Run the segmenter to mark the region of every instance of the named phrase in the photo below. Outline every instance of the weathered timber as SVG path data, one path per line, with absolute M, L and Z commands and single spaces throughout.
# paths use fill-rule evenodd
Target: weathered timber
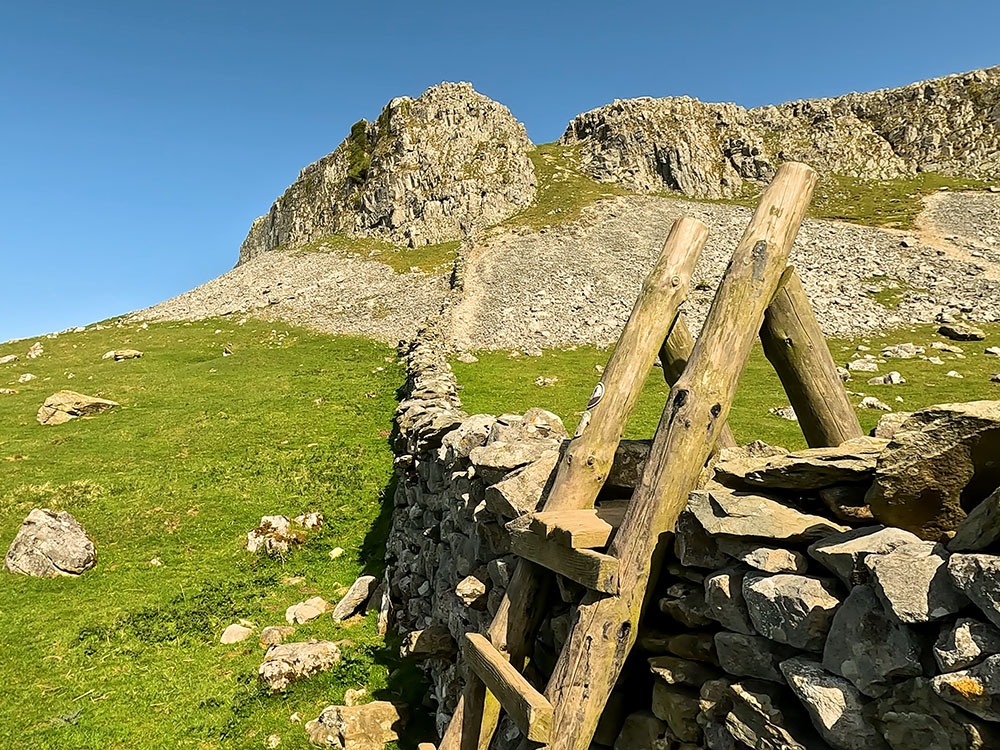
M 767 308 L 779 287 L 790 250 L 815 185 L 816 173 L 806 165 L 786 162 L 766 190 L 722 280 L 700 336 L 681 377 L 672 388 L 647 461 L 624 522 L 608 552 L 619 560 L 618 595 L 602 596 L 591 593 L 584 598 L 545 692 L 555 711 L 550 750 L 587 750 L 601 713 L 636 638 L 645 601 L 655 582 L 660 540 L 672 529 L 711 452 L 729 411 L 736 386 Z
M 474 633 L 468 633 L 464 644 L 463 655 L 470 667 L 491 693 L 495 695 L 505 710 L 525 737 L 534 742 L 549 742 L 553 715 L 552 706 L 493 646 L 484 636 Z
M 619 565 L 617 558 L 588 549 L 576 549 L 547 539 L 536 533 L 530 528 L 511 527 L 519 521 L 515 521 L 507 526 L 510 533 L 511 551 L 517 555 L 577 582 L 589 589 L 605 593 L 615 592 Z
M 760 335 L 765 355 L 773 366 L 788 396 L 808 445 L 812 447 L 835 446 L 864 434 L 854 409 L 848 399 L 847 394 L 798 274 L 792 270 L 765 313 Z
M 612 534 L 621 524 L 627 509 L 627 502 L 621 501 L 611 504 L 605 504 L 598 508 L 560 511 L 543 511 L 530 515 L 530 529 L 539 536 L 552 543 L 577 549 L 592 549 L 606 546 Z
M 636 302 L 608 362 L 599 387 L 603 397 L 588 410 L 584 429 L 572 440 L 558 468 L 543 510 L 568 510 L 592 507 L 607 477 L 618 445 L 667 331 L 687 293 L 692 271 L 709 232 L 701 221 L 685 217 L 675 221 L 659 257 L 644 282 Z M 517 670 L 522 668 L 552 584 L 550 576 L 528 560 L 520 560 L 486 636 Z M 478 680 L 469 678 L 438 750 L 485 750 L 499 720 L 498 706 Z
M 667 385 L 672 386 L 680 377 L 694 348 L 694 340 L 684 319 L 678 315 L 662 345 L 659 354 L 659 358 Z M 721 429 L 717 443 L 717 448 L 737 447 L 737 443 L 728 425 L 724 424 Z

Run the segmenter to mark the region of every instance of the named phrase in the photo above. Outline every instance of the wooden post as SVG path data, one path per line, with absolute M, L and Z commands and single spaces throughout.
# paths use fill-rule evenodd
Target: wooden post
M 609 550 L 620 562 L 618 596 L 607 596 L 591 593 L 584 597 L 545 694 L 555 711 L 550 750 L 588 750 L 601 713 L 636 638 L 645 600 L 656 579 L 659 541 L 672 530 L 726 420 L 736 386 L 762 321 L 764 312 L 776 293 L 795 237 L 815 185 L 816 173 L 806 165 L 786 162 L 766 190 L 722 280 L 703 329 L 682 375 L 672 389 L 647 461 L 626 517 Z
M 766 311 L 760 337 L 765 355 L 772 364 L 789 398 L 809 447 L 836 446 L 847 440 L 863 436 L 862 428 L 848 397 L 798 274 L 793 270 Z
M 678 314 L 660 350 L 659 357 L 666 383 L 671 386 L 679 379 L 694 348 L 694 341 L 689 329 L 683 318 Z M 736 447 L 737 443 L 727 423 L 722 427 L 717 444 L 718 448 Z
M 576 433 L 561 461 L 544 507 L 545 511 L 591 508 L 609 473 L 616 450 L 668 328 L 688 290 L 691 273 L 709 232 L 704 223 L 685 217 L 676 221 L 651 272 L 644 282 L 636 302 Z M 523 669 L 527 649 L 546 604 L 551 577 L 545 570 L 526 560 L 519 560 L 487 635 L 494 647 L 505 654 L 516 669 Z M 438 750 L 485 750 L 499 720 L 499 707 L 478 681 L 470 676 Z

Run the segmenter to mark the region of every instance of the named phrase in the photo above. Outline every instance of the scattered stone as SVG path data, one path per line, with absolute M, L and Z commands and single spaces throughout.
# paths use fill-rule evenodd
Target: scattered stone
M 0 365 L 4 365 L 18 361 L 19 357 L 15 354 L 11 354 L 0 357 Z
M 966 670 L 939 675 L 931 680 L 931 686 L 940 697 L 966 711 L 988 721 L 1000 721 L 1000 655 L 992 655 L 980 663 Z
M 872 697 L 879 697 L 890 689 L 893 681 L 903 677 L 919 676 L 922 672 L 920 642 L 910 629 L 888 617 L 873 588 L 866 584 L 854 587 L 834 616 L 823 654 L 823 666 L 828 670 L 849 680 L 860 692 Z
M 369 575 L 362 575 L 355 580 L 348 591 L 333 609 L 332 618 L 335 622 L 341 622 L 356 614 L 364 612 L 366 606 L 371 598 L 377 584 L 376 576 Z
M 990 750 L 1000 746 L 1000 735 L 995 728 L 951 706 L 936 695 L 925 678 L 916 678 L 896 685 L 891 692 L 869 706 L 866 711 L 894 750 Z
M 957 588 L 980 609 L 995 626 L 1000 627 L 1000 557 L 983 554 L 953 554 L 948 562 L 947 570 L 951 580 Z
M 960 379 L 964 378 L 964 376 L 956 371 L 955 370 L 951 370 L 946 373 L 947 378 L 948 377 L 956 378 Z
M 808 549 L 808 555 L 823 565 L 850 587 L 868 581 L 869 575 L 863 561 L 870 554 L 886 553 L 906 544 L 917 543 L 921 541 L 917 536 L 904 530 L 880 525 L 855 529 L 826 537 L 812 544 Z
M 80 523 L 69 512 L 44 509 L 33 509 L 28 515 L 15 536 L 5 556 L 4 570 L 13 573 L 37 577 L 77 576 L 94 567 L 97 561 L 95 545 Z
M 13 395 L 17 393 L 17 389 L 4 388 L 0 388 L 0 395 Z
M 966 516 L 965 507 L 971 507 L 1000 485 L 1000 463 L 993 458 L 1000 454 L 1000 400 L 933 406 L 916 412 L 901 426 L 878 460 L 874 482 L 866 498 L 876 518 L 887 525 L 904 528 L 925 539 L 938 540 L 948 537 Z
M 971 618 L 960 618 L 956 623 L 943 626 L 934 646 L 934 658 L 942 672 L 949 672 L 964 669 L 975 665 L 988 656 L 1000 653 L 1000 630 L 990 625 Z
M 457 356 L 457 360 L 463 363 L 470 364 L 475 363 L 479 361 L 477 357 L 469 352 L 463 352 Z
M 720 631 L 715 634 L 714 639 L 715 647 L 721 667 L 731 675 L 752 677 L 780 683 L 785 683 L 778 665 L 783 661 L 797 654 L 797 650 L 789 646 L 777 643 L 767 638 L 757 635 Z
M 29 349 L 26 355 L 28 359 L 34 359 L 42 356 L 44 350 L 41 342 L 35 342 Z
M 948 353 L 961 354 L 965 351 L 960 347 L 953 344 L 949 344 L 945 342 L 935 341 L 930 344 L 930 348 Z
M 256 553 L 263 549 L 268 555 L 279 556 L 289 551 L 291 547 L 301 544 L 304 539 L 303 533 L 291 529 L 291 521 L 285 516 L 277 515 L 261 516 L 260 525 L 247 533 L 247 550 L 252 553 Z
M 262 629 L 258 640 L 259 645 L 265 648 L 283 643 L 295 632 L 295 628 L 290 626 L 267 626 Z
M 320 746 L 333 747 L 339 750 L 384 750 L 386 744 L 398 740 L 403 729 L 406 711 L 405 707 L 385 701 L 377 701 L 359 706 L 327 706 L 317 718 L 306 723 L 305 730 L 311 743 Z
M 735 537 L 720 536 L 715 539 L 719 548 L 722 552 L 751 567 L 765 572 L 778 573 L 782 572 L 795 573 L 804 573 L 808 565 L 807 559 L 801 552 L 780 548 L 765 546 L 753 541 Z
M 948 575 L 947 552 L 943 545 L 922 541 L 899 545 L 887 553 L 871 554 L 865 557 L 864 563 L 870 574 L 875 590 L 891 615 L 903 623 L 918 623 L 935 621 L 955 613 L 966 604 L 966 599 L 955 587 Z
M 860 359 L 851 360 L 847 365 L 848 372 L 878 372 L 878 363 L 873 359 L 865 359 Z
M 829 583 L 816 578 L 790 574 L 778 574 L 771 576 L 749 573 L 744 577 L 743 592 L 752 622 L 756 632 L 775 641 L 808 651 L 821 652 L 835 612 L 840 602 L 833 594 Z
M 783 407 L 773 407 L 769 409 L 769 413 L 789 421 L 797 422 L 798 420 L 793 407 L 789 406 Z
M 989 347 L 984 350 L 984 354 L 991 356 L 996 356 L 1000 357 L 1000 347 Z
M 808 449 L 778 456 L 720 461 L 715 465 L 715 480 L 727 486 L 743 486 L 798 490 L 817 489 L 842 483 L 866 481 L 874 471 L 877 459 L 887 441 L 866 437 L 848 441 L 836 447 Z
M 1000 383 L 1000 373 L 994 373 L 996 374 L 992 374 L 990 378 L 990 382 L 996 383 Z
M 111 350 L 102 355 L 102 359 L 112 359 L 117 362 L 127 360 L 140 358 L 143 356 L 143 352 L 133 349 L 123 349 L 121 350 Z
M 252 628 L 235 623 L 228 626 L 223 633 L 220 639 L 220 644 L 228 645 L 246 640 L 252 632 Z
M 336 559 L 342 556 L 346 551 L 340 547 L 336 547 L 329 551 L 329 555 L 330 559 Z
M 909 342 L 901 344 L 888 346 L 881 350 L 881 356 L 889 358 L 911 359 L 925 352 L 925 348 L 917 346 Z
M 62 390 L 48 397 L 38 411 L 36 418 L 41 425 L 56 425 L 65 423 L 75 418 L 95 415 L 119 406 L 117 402 L 90 396 L 67 390 Z
M 705 578 L 705 602 L 708 616 L 720 623 L 726 629 L 744 634 L 751 634 L 755 632 L 750 619 L 743 593 L 744 572 L 740 569 L 730 568 Z
M 330 641 L 310 640 L 311 641 L 280 644 L 269 648 L 258 670 L 259 678 L 273 691 L 283 691 L 291 682 L 307 678 L 315 673 L 329 669 L 341 661 L 341 652 L 337 645 Z
M 865 396 L 858 405 L 858 408 L 865 409 L 891 412 L 892 408 L 874 396 Z
M 322 513 L 318 512 L 307 512 L 301 514 L 294 519 L 294 522 L 300 526 L 310 530 L 314 530 L 322 528 L 325 519 Z
M 824 518 L 803 513 L 761 495 L 727 490 L 711 490 L 707 491 L 695 491 L 690 494 L 687 508 L 694 516 L 705 531 L 712 535 L 719 534 L 793 541 L 810 541 L 847 529 Z
M 317 596 L 305 601 L 292 605 L 286 609 L 285 618 L 289 625 L 306 623 L 318 618 L 329 609 L 329 603 L 321 597 Z
M 867 381 L 869 385 L 895 385 L 904 384 L 907 382 L 903 376 L 897 371 L 891 371 L 884 375 L 872 378 Z
M 781 663 L 780 667 L 790 687 L 807 711 L 816 730 L 825 741 L 838 750 L 889 750 L 881 736 L 863 715 L 863 705 L 860 694 L 849 681 L 825 671 L 819 663 L 805 657 L 794 657 Z
M 957 322 L 940 326 L 938 330 L 939 334 L 947 338 L 958 341 L 979 341 L 985 339 L 985 334 L 982 330 L 971 325 Z

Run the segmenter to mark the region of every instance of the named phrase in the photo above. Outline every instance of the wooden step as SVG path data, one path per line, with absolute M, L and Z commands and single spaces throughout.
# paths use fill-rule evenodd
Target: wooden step
M 628 501 L 611 501 L 593 509 L 554 511 L 544 511 L 532 514 L 528 527 L 535 533 L 551 542 L 576 549 L 593 549 L 607 546 L 613 533 L 621 524 L 628 506 Z
M 486 637 L 476 633 L 466 633 L 463 654 L 472 670 L 495 697 L 525 737 L 534 742 L 548 744 L 550 740 L 553 712 L 552 706 L 504 657 Z
M 577 549 L 553 542 L 535 532 L 530 526 L 532 519 L 523 516 L 507 525 L 510 536 L 512 553 L 562 575 L 590 589 L 604 593 L 617 594 L 618 560 L 611 556 L 588 549 Z

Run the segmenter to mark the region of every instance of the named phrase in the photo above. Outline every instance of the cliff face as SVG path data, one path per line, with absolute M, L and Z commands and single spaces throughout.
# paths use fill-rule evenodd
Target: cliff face
M 912 84 L 905 87 L 826 99 L 806 100 L 748 110 L 733 104 L 709 104 L 687 97 L 621 100 L 577 116 L 570 124 L 561 142 L 579 147 L 583 169 L 598 180 L 618 182 L 640 191 L 676 190 L 694 197 L 718 198 L 739 195 L 746 183 L 769 180 L 781 160 L 806 161 L 825 174 L 842 174 L 865 179 L 886 179 L 924 171 L 989 179 L 1000 175 L 1000 66 L 988 69 Z
M 415 247 L 460 238 L 477 227 L 495 224 L 533 202 L 535 194 L 535 176 L 528 152 L 532 146 L 523 127 L 504 106 L 476 92 L 468 83 L 443 83 L 427 90 L 419 98 L 399 97 L 389 102 L 375 122 L 359 121 L 335 151 L 303 169 L 295 182 L 276 200 L 267 214 L 255 220 L 240 250 L 240 263 L 279 246 L 294 247 L 333 233 L 380 238 Z

